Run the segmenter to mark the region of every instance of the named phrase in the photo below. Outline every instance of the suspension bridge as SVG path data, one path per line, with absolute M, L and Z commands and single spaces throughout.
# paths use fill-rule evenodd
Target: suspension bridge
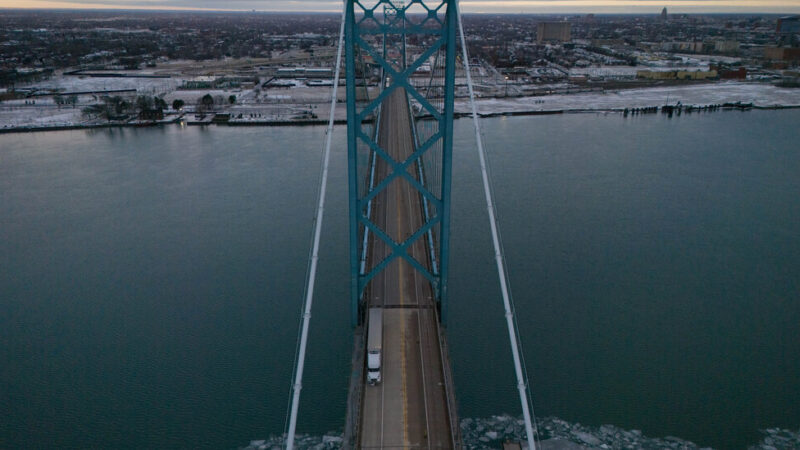
M 342 68 L 345 73 L 349 199 L 350 283 L 350 309 L 354 335 L 353 364 L 343 442 L 343 448 L 407 448 L 452 449 L 462 448 L 453 382 L 447 351 L 446 328 L 449 304 L 448 292 L 449 244 L 454 102 L 458 72 L 464 80 L 472 102 L 474 126 L 502 296 L 527 438 L 526 448 L 536 448 L 527 377 L 522 367 L 515 321 L 498 233 L 488 172 L 474 100 L 465 39 L 457 0 L 344 0 L 344 4 L 316 218 L 285 448 L 293 450 L 313 300 L 327 184 L 334 112 Z

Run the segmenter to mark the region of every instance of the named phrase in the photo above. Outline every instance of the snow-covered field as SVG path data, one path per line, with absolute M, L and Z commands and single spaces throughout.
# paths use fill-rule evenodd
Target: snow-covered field
M 688 67 L 693 70 L 708 68 L 709 65 L 718 63 L 733 64 L 741 62 L 741 58 L 735 57 L 716 55 L 688 54 L 656 52 L 658 53 L 633 52 L 637 56 L 639 64 L 651 68 L 666 68 L 673 69 L 681 67 Z
M 40 89 L 45 89 L 60 90 L 64 92 L 79 92 L 136 89 L 140 95 L 158 95 L 173 91 L 182 84 L 183 80 L 178 78 L 99 78 L 75 76 L 57 76 L 45 81 L 37 83 L 25 87 L 36 87 Z

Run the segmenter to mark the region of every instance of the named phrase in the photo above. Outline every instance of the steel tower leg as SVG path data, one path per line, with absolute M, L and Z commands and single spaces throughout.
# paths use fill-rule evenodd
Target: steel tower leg
M 360 320 L 359 305 L 361 294 L 359 287 L 359 253 L 358 232 L 359 226 L 357 214 L 358 203 L 357 154 L 357 143 L 356 127 L 361 128 L 361 123 L 356 124 L 357 116 L 356 111 L 355 48 L 355 27 L 354 0 L 348 0 L 346 4 L 345 19 L 346 85 L 347 113 L 347 130 L 349 183 L 350 235 L 350 270 L 351 278 L 350 282 L 351 298 L 351 322 L 352 326 L 358 325 Z
M 445 98 L 443 123 L 445 130 L 443 134 L 442 171 L 442 206 L 441 249 L 440 262 L 441 266 L 439 303 L 441 321 L 445 324 L 448 314 L 448 291 L 447 287 L 449 267 L 450 207 L 452 166 L 453 134 L 454 102 L 455 79 L 456 31 L 458 22 L 457 11 L 454 0 L 447 7 L 446 22 L 447 44 L 445 70 Z

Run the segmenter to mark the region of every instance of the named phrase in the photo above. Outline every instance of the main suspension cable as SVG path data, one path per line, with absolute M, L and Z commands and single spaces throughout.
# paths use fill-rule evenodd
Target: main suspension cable
M 346 7 L 342 15 L 335 69 L 329 120 L 326 132 L 326 137 L 322 173 L 319 192 L 318 205 L 314 222 L 314 234 L 311 261 L 307 282 L 301 337 L 293 387 L 293 396 L 285 450 L 293 450 L 296 430 L 297 419 L 304 366 L 315 283 L 318 261 L 327 185 L 331 146 L 335 117 L 344 37 Z
M 485 194 L 498 274 L 500 282 L 509 336 L 520 398 L 528 443 L 530 450 L 536 450 L 536 444 L 527 393 L 526 378 L 523 373 L 514 315 L 511 305 L 504 259 L 499 237 L 492 192 L 489 179 L 484 148 L 482 139 L 472 83 L 466 42 L 460 9 L 456 0 L 456 5 L 461 42 L 463 59 L 470 98 L 471 108 Z

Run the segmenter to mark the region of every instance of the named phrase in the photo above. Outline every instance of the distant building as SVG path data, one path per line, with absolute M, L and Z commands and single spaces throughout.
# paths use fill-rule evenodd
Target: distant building
M 661 12 L 661 19 L 662 21 L 666 21 L 668 17 L 667 9 L 668 8 L 664 7 Z
M 740 45 L 738 41 L 732 40 L 719 40 L 715 41 L 715 45 L 714 50 L 719 53 L 736 53 L 740 50 Z
M 744 67 L 740 67 L 735 70 L 725 70 L 720 72 L 720 79 L 732 79 L 747 80 L 747 69 Z
M 596 47 L 609 46 L 621 46 L 625 45 L 625 40 L 620 38 L 621 39 L 609 39 L 605 38 L 603 39 L 592 39 L 586 43 Z
M 705 42 L 695 41 L 693 42 L 665 42 L 661 43 L 661 49 L 664 51 L 680 52 L 699 53 L 703 53 L 705 49 Z
M 637 78 L 655 80 L 700 80 L 713 79 L 718 77 L 718 74 L 716 70 L 702 71 L 687 71 L 683 70 L 663 71 L 639 70 L 641 71 L 637 71 Z
M 764 48 L 765 58 L 769 60 L 786 61 L 800 61 L 800 48 L 782 47 L 768 47 Z
M 241 88 L 252 89 L 259 81 L 258 77 L 254 76 L 245 76 L 247 75 L 235 76 L 231 75 L 216 78 L 213 82 L 214 88 L 221 89 Z
M 178 89 L 189 90 L 209 89 L 213 88 L 214 78 L 207 76 L 198 76 L 188 80 L 184 80 L 182 84 Z
M 778 19 L 777 24 L 777 33 L 782 34 L 796 34 L 800 33 L 800 16 L 786 16 Z
M 741 66 L 735 69 L 723 64 L 711 64 L 709 68 L 718 72 L 720 79 L 735 79 L 746 80 L 748 72 L 746 68 Z
M 539 22 L 537 29 L 537 42 L 541 43 L 549 41 L 566 42 L 571 41 L 571 24 L 568 22 Z
M 279 78 L 323 78 L 328 79 L 333 77 L 333 71 L 329 68 L 317 68 L 295 67 L 289 68 L 280 68 L 275 72 L 275 76 Z
M 295 81 L 287 80 L 279 80 L 276 78 L 272 78 L 264 83 L 261 87 L 264 89 L 273 89 L 271 88 L 286 89 L 291 88 L 296 86 Z

